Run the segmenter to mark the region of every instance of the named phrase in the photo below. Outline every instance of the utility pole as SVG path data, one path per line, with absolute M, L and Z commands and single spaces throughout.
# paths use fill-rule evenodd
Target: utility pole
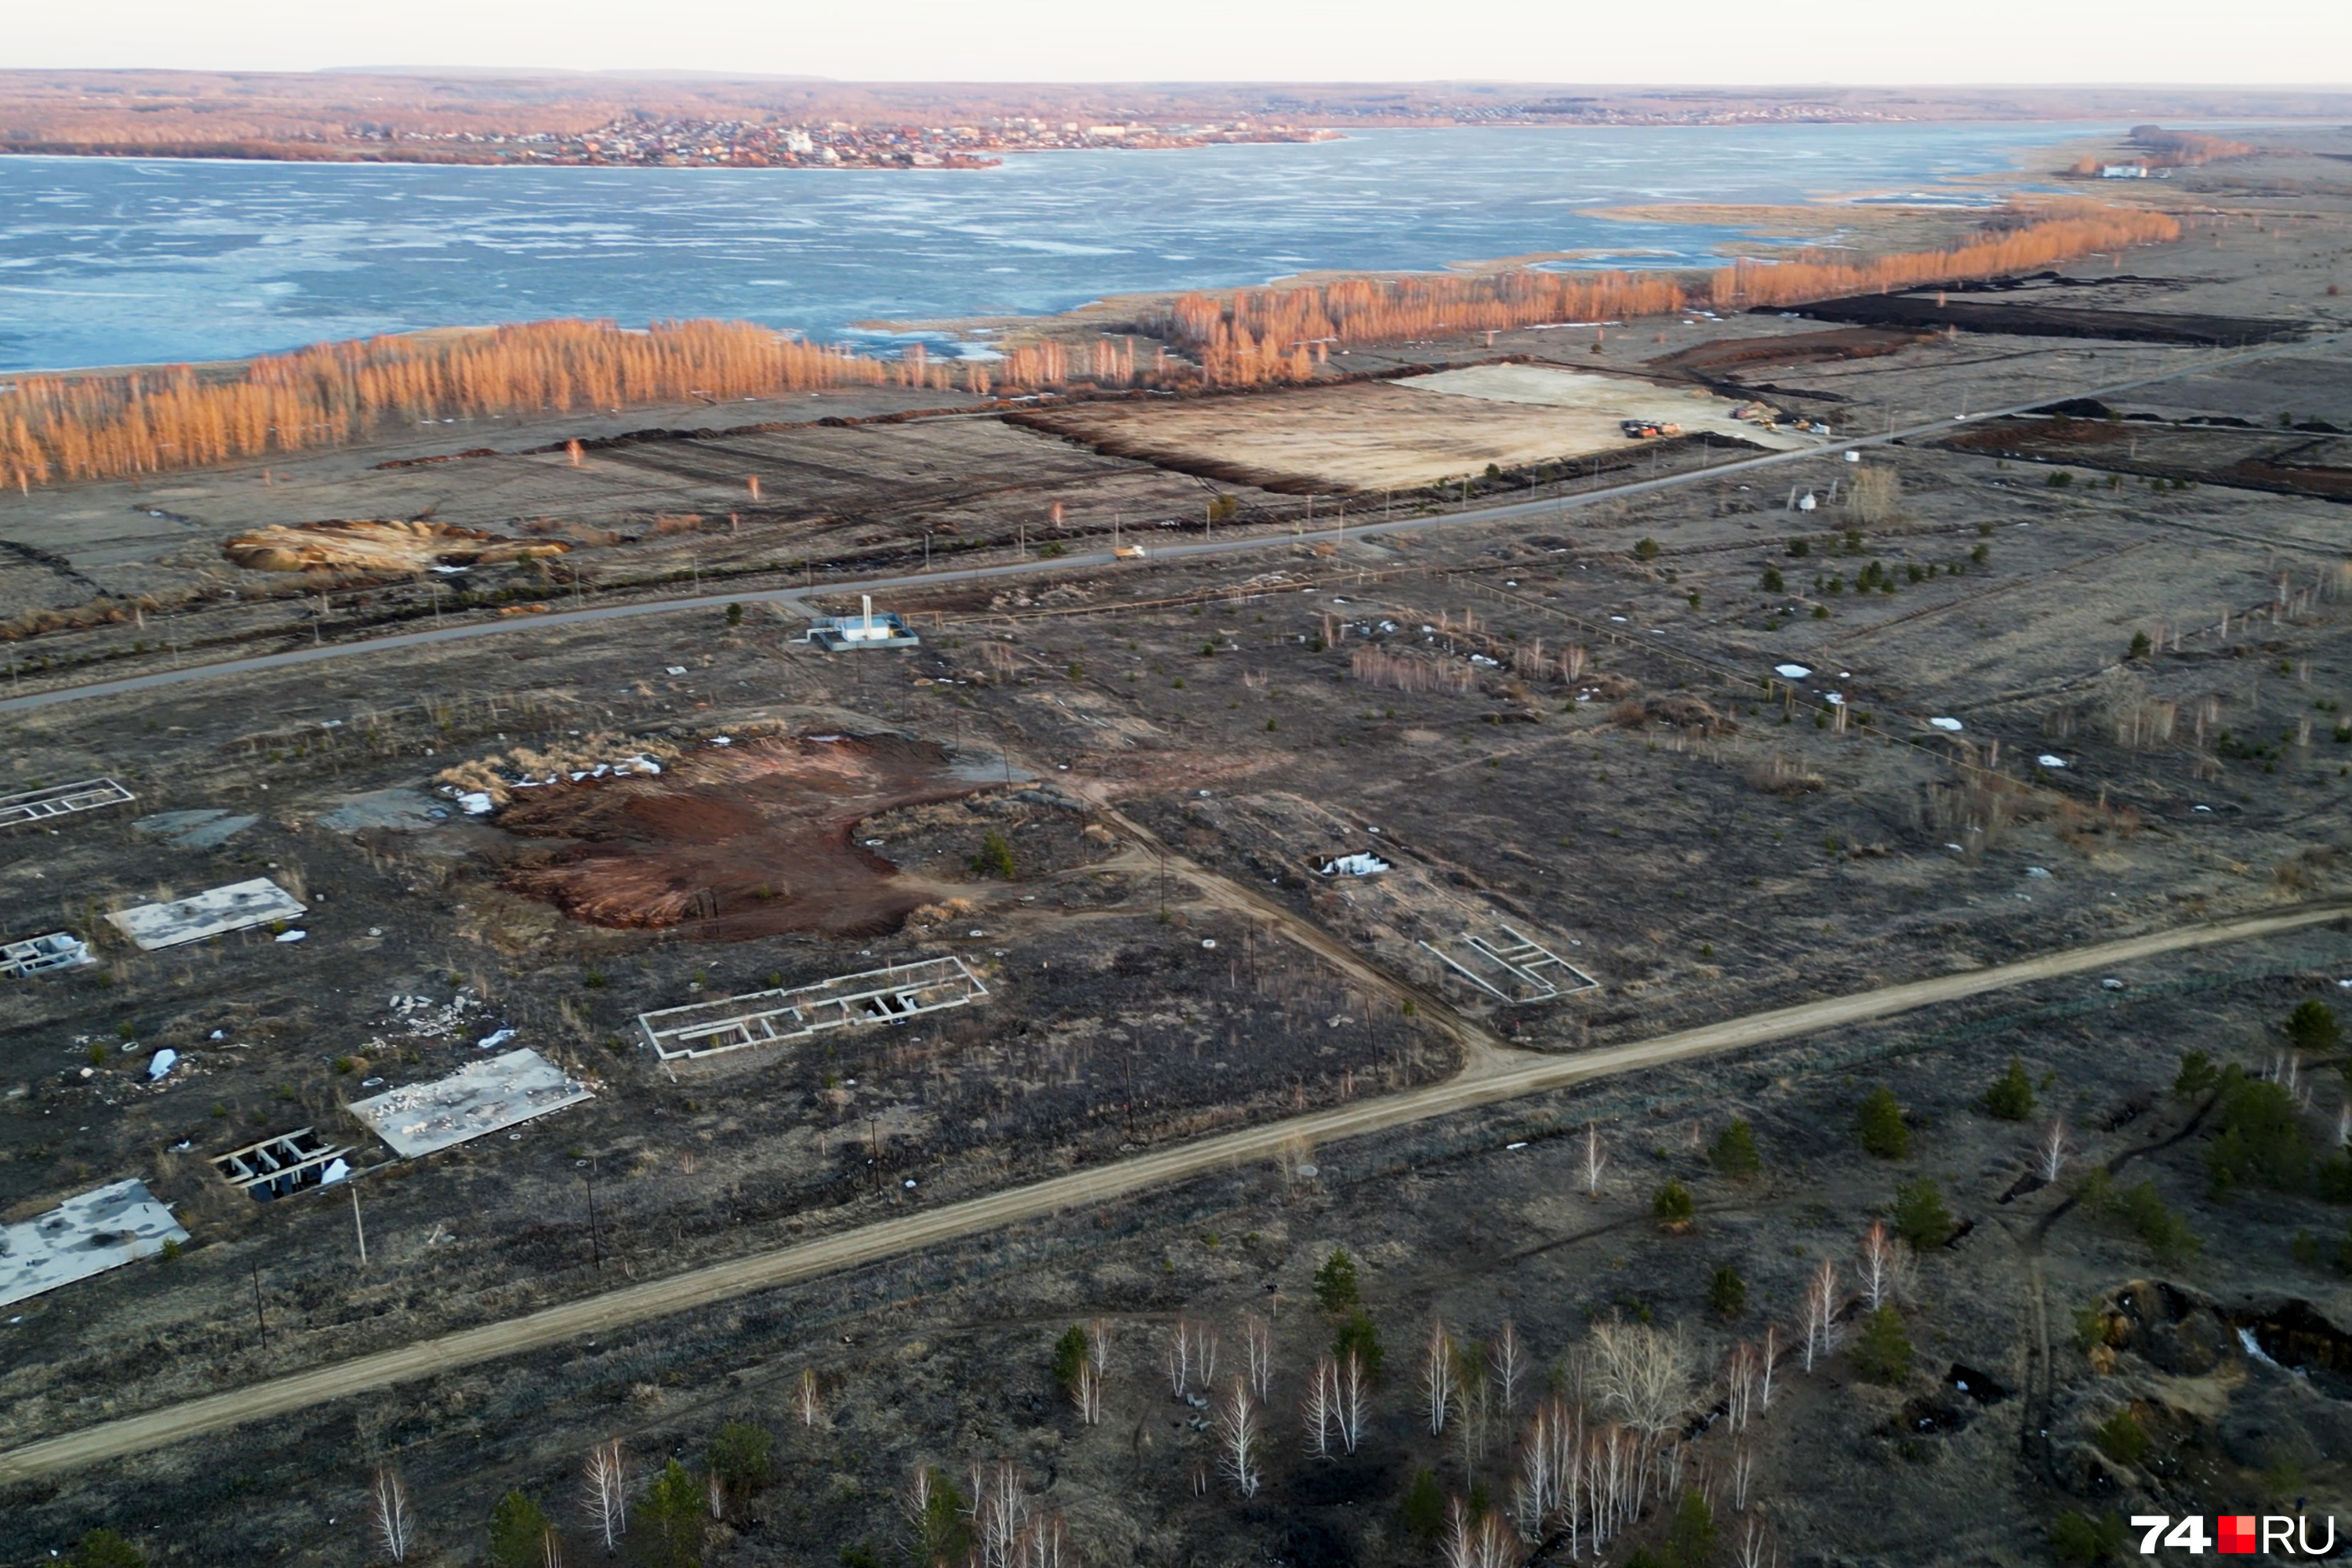
M 878 1114 L 869 1113 L 867 1117 L 870 1137 L 871 1163 L 874 1173 L 875 1189 L 877 1194 L 882 1190 L 882 1178 L 878 1136 Z
M 346 1178 L 349 1185 L 361 1267 L 364 1269 L 368 1265 L 367 1250 L 357 1187 Z
M 596 1270 L 601 1272 L 601 1246 L 594 1198 L 595 1157 L 592 1156 L 589 1163 L 587 1180 L 588 1210 L 592 1246 L 592 1262 Z
M 258 1278 L 258 1263 L 257 1258 L 251 1264 L 251 1275 L 260 1343 L 266 1345 L 267 1336 L 266 1316 L 264 1312 L 263 1299 Z

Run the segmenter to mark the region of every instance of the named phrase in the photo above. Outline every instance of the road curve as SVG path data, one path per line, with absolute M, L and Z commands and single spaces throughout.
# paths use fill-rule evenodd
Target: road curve
M 793 1284 L 1076 1207 L 1102 1204 L 1209 1172 L 1276 1157 L 1286 1147 L 1335 1142 L 1622 1073 L 1721 1054 L 2031 983 L 2089 972 L 2186 950 L 2263 938 L 2344 919 L 2352 906 L 2337 902 L 2192 926 L 1782 1008 L 1640 1042 L 1467 1075 L 1436 1085 L 1223 1134 L 636 1285 L 45 1439 L 0 1454 L 0 1484 L 16 1483 L 117 1458 L 341 1398 Z
M 804 595 L 881 594 L 938 585 L 1088 569 L 1122 568 L 1107 552 L 815 584 L 792 585 L 527 615 L 208 663 L 0 699 L 0 714 L 167 688 L 196 680 L 257 673 L 527 630 L 540 631 L 676 612 L 719 609 L 733 602 L 796 601 Z M 2335 333 L 2221 355 L 2169 372 L 2067 393 L 2053 392 L 2023 403 L 1877 434 L 1843 437 L 1817 447 L 1769 453 L 1600 489 L 1391 521 L 1364 522 L 1318 530 L 1150 545 L 1152 559 L 1162 561 L 1210 557 L 1476 524 L 1566 510 L 1825 456 L 1832 451 L 1886 445 L 1948 430 L 1953 424 L 2021 414 L 2069 397 L 2098 399 L 2250 361 L 2315 350 L 2350 334 Z

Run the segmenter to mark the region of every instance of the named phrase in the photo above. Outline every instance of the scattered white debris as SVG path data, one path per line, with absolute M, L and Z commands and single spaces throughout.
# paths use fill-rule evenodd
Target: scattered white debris
M 1956 854 L 1965 854 L 1964 847 L 1959 844 L 1946 842 L 1943 847 Z
M 1843 454 L 1843 458 L 1845 462 L 1858 464 L 1861 460 L 1861 453 L 1857 450 L 1849 449 Z
M 1315 868 L 1320 876 L 1367 877 L 1381 874 L 1392 868 L 1389 862 L 1368 852 L 1327 858 Z
M 1610 618 L 1613 623 L 1622 624 L 1629 624 L 1628 617 L 1622 615 L 1612 615 Z
M 985 931 L 975 927 L 968 931 L 968 936 L 971 938 L 982 938 L 985 936 Z
M 1964 727 L 1963 722 L 1955 718 L 1939 716 L 1930 718 L 1928 721 L 1932 727 L 1947 732 L 1960 732 Z
M 2110 976 L 2103 978 L 2100 983 L 2102 990 L 2109 991 L 2120 991 L 2125 989 L 2125 984 L 2121 979 Z
M 1500 668 L 1499 661 L 1481 654 L 1471 654 L 1470 660 L 1473 664 L 1491 668 Z
M 300 929 L 294 929 L 278 933 L 274 940 L 281 945 L 303 942 L 307 936 L 307 931 Z
M 225 1030 L 216 1028 L 208 1035 L 209 1040 L 218 1041 L 226 1039 Z
M 502 1027 L 476 1042 L 477 1048 L 492 1049 L 518 1037 L 518 1030 L 512 1027 Z
M 917 1180 L 913 1178 L 908 1178 L 903 1181 L 902 1185 L 904 1189 L 912 1190 L 916 1188 L 918 1184 Z
M 2260 1345 L 2251 1327 L 2241 1326 L 2237 1331 L 2241 1345 L 2249 1357 L 2275 1367 L 2279 1365 Z
M 345 1159 L 339 1157 L 329 1163 L 321 1172 L 319 1184 L 323 1187 L 347 1179 L 352 1172 Z
M 481 816 L 489 814 L 493 808 L 492 797 L 487 792 L 463 792 L 456 797 L 461 811 L 467 816 Z
M 2046 769 L 2063 769 L 2068 766 L 2064 759 L 2053 753 L 2042 753 L 2036 759 L 2038 765 Z
M 2211 813 L 2212 809 L 2210 805 L 2200 804 L 2192 805 L 2192 811 L 2199 813 Z
M 673 677 L 683 676 L 688 672 L 687 667 L 679 666 L 666 667 L 666 674 Z
M 1516 1151 L 1524 1149 L 1529 1145 L 1524 1141 L 1509 1142 L 1506 1145 L 1507 1151 Z
M 729 746 L 732 744 L 731 736 L 721 735 L 709 738 L 709 743 L 717 746 Z
M 178 1060 L 178 1053 L 171 1047 L 164 1047 L 156 1051 L 150 1058 L 147 1068 L 147 1077 L 151 1082 L 160 1080 L 170 1072 Z
M 1313 1163 L 1302 1163 L 1295 1167 L 1295 1173 L 1300 1179 L 1313 1179 L 1319 1174 L 1319 1167 Z
M 1793 680 L 1807 679 L 1812 672 L 1810 668 L 1798 663 L 1782 663 L 1775 667 L 1775 672 L 1785 679 Z
M 1824 695 L 1824 701 L 1832 706 L 1842 706 L 1845 705 L 1845 700 L 1842 693 L 1836 692 L 1831 692 Z
M 1203 949 L 1214 949 L 1217 944 L 1215 939 L 1203 939 L 1201 944 Z
M 864 847 L 881 847 L 885 841 L 880 838 L 867 838 L 863 841 Z
M 2037 866 L 2026 868 L 2025 874 L 2029 879 L 2048 879 L 2052 875 L 2048 868 Z

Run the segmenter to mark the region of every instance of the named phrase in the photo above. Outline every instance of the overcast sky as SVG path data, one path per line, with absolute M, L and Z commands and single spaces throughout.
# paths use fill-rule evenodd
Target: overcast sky
M 1584 83 L 2125 83 L 2319 84 L 2352 81 L 2352 0 L 2254 0 L 2235 5 L 2148 0 L 2132 5 L 2008 0 L 1906 7 L 1878 0 L 1814 0 L 1800 5 L 1712 0 L 1651 5 L 1578 0 L 1181 0 L 1181 4 L 1057 0 L 17 0 L 0 36 L 0 65 L 18 68 L 105 67 L 299 69 L 376 65 L 755 71 L 874 80 L 1505 80 Z

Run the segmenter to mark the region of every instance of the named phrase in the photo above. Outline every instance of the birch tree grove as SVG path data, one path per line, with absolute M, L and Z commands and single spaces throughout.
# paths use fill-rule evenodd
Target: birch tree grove
M 403 1481 L 396 1470 L 387 1465 L 375 1468 L 369 1492 L 370 1535 L 393 1563 L 404 1563 L 415 1542 L 416 1524 Z
M 1024 1477 L 1017 1465 L 1005 1459 L 988 1464 L 974 1462 L 971 1468 L 971 1500 L 968 1515 L 978 1547 L 979 1568 L 1021 1568 L 1018 1548 L 1030 1521 L 1032 1509 Z

